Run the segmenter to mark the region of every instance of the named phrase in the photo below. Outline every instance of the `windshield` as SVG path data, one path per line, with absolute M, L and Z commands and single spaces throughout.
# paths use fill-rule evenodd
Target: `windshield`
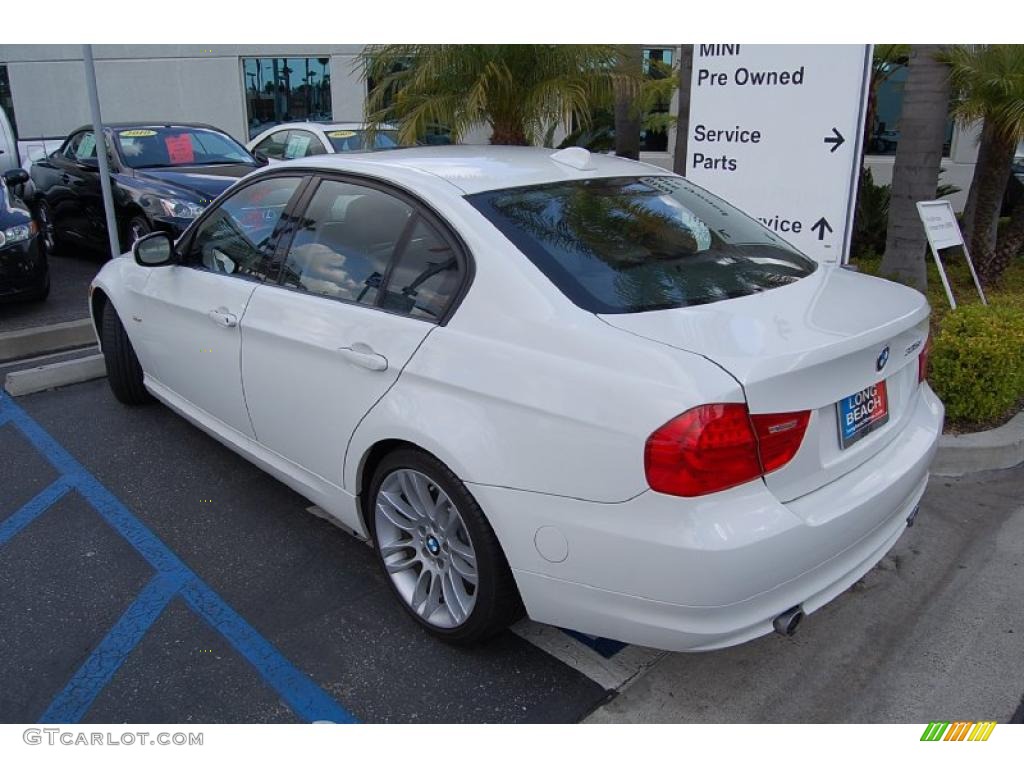
M 114 131 L 120 154 L 126 165 L 132 168 L 148 168 L 223 164 L 246 163 L 255 166 L 256 162 L 246 150 L 232 138 L 218 131 L 208 129 L 179 126 L 124 129 Z
M 328 130 L 326 134 L 336 153 L 355 151 L 362 151 L 370 149 L 395 149 L 400 147 L 397 131 L 392 130 L 376 131 L 372 147 L 367 145 L 366 130 Z
M 656 177 L 606 178 L 500 190 L 468 196 L 468 200 L 502 232 L 570 299 L 583 309 L 597 313 L 624 313 L 682 307 L 748 295 L 794 282 L 814 271 L 817 265 L 766 228 L 727 203 L 679 177 Z

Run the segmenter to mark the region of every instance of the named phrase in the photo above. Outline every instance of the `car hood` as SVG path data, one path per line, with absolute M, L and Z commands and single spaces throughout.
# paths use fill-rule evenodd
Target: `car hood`
M 234 183 L 238 179 L 256 170 L 256 166 L 245 164 L 231 164 L 229 165 L 194 166 L 182 166 L 173 168 L 141 169 L 136 171 L 136 178 L 152 180 L 167 185 L 192 192 L 208 201 L 213 199 Z

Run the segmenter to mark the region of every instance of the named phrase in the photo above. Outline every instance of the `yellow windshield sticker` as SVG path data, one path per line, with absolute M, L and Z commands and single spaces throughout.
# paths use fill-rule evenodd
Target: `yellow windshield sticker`
M 132 130 L 119 131 L 119 136 L 128 138 L 143 137 L 150 137 L 158 135 L 156 131 L 147 129 L 132 129 Z
M 337 130 L 335 131 L 327 132 L 326 135 L 330 138 L 342 139 L 349 138 L 356 136 L 356 132 L 349 130 Z

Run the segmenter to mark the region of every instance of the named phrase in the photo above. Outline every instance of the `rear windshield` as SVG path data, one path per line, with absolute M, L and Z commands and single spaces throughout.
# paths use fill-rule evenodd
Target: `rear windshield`
M 126 165 L 135 169 L 199 165 L 247 163 L 255 166 L 256 162 L 246 150 L 232 138 L 218 131 L 184 126 L 168 127 L 127 128 L 116 130 L 114 134 L 122 157 Z
M 702 304 L 738 297 L 789 284 L 814 272 L 817 264 L 797 251 L 761 224 L 709 193 L 679 177 L 655 176 L 571 181 L 475 194 L 466 198 L 506 236 L 579 307 L 597 313 L 629 313 Z
M 328 130 L 326 134 L 336 153 L 377 149 L 394 149 L 400 146 L 397 131 L 385 130 L 376 132 L 372 144 L 368 140 L 367 131 L 361 130 Z

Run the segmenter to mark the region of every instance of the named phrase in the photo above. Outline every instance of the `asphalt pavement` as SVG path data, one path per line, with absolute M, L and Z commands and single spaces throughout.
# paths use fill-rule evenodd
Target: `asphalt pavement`
M 452 648 L 428 637 L 395 603 L 368 547 L 306 510 L 309 503 L 159 404 L 133 409 L 118 404 L 103 379 L 15 399 L 0 399 L 0 722 L 287 722 L 317 720 L 381 722 L 925 722 L 937 719 L 1010 720 L 1024 691 L 1024 468 L 930 482 L 919 516 L 887 558 L 851 590 L 806 619 L 794 639 L 771 636 L 731 649 L 700 654 L 665 654 L 527 624 L 472 650 Z
M 103 256 L 84 252 L 76 255 L 50 256 L 49 261 L 51 281 L 50 297 L 43 301 L 24 301 L 0 303 L 0 333 L 88 318 L 88 286 L 107 259 Z
M 309 503 L 160 405 L 128 409 L 113 400 L 105 379 L 1 402 L 10 418 L 0 429 L 0 681 L 0 721 L 179 722 L 285 722 L 314 719 L 372 722 L 575 722 L 607 697 L 606 689 L 510 631 L 474 650 L 456 649 L 432 639 L 401 612 L 367 546 L 306 511 Z M 44 493 L 64 476 L 73 487 L 52 504 Z

